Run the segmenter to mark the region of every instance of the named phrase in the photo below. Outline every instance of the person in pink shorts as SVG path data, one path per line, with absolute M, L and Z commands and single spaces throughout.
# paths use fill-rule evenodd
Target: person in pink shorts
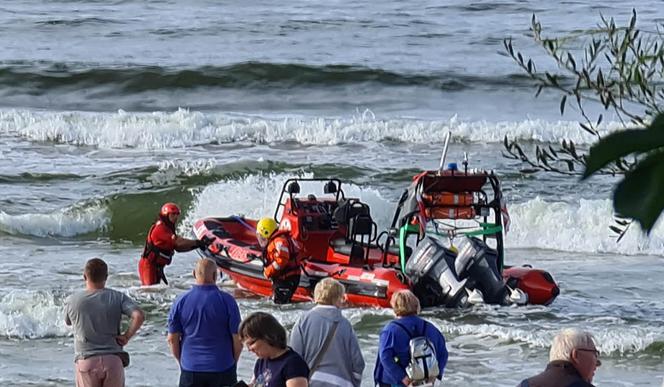
M 144 320 L 144 313 L 126 294 L 105 287 L 108 274 L 108 265 L 100 258 L 92 258 L 86 262 L 83 276 L 86 284 L 85 290 L 75 293 L 68 298 L 65 308 L 65 323 L 73 327 L 74 335 L 76 382 L 76 387 L 123 387 L 125 382 L 124 369 L 129 363 L 129 354 L 122 349 L 140 328 Z M 122 314 L 132 318 L 126 331 L 121 333 Z

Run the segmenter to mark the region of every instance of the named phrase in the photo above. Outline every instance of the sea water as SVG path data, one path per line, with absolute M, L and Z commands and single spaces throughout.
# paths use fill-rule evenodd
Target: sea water
M 512 38 L 516 47 L 535 58 L 540 69 L 552 65 L 529 38 L 530 19 L 535 13 L 549 35 L 560 35 L 596 26 L 602 15 L 626 24 L 635 5 L 644 29 L 655 29 L 664 16 L 659 2 L 529 1 L 386 1 L 230 2 L 202 1 L 20 1 L 1 4 L 0 108 L 0 386 L 57 386 L 73 384 L 73 337 L 63 318 L 65 297 L 83 287 L 81 268 L 89 257 L 103 257 L 112 269 L 108 285 L 135 297 L 147 314 L 147 322 L 126 348 L 133 355 L 126 382 L 132 386 L 176 385 L 179 371 L 165 341 L 167 312 L 174 298 L 191 286 L 195 253 L 178 254 L 166 271 L 171 284 L 140 288 L 136 268 L 146 233 L 162 202 L 175 201 L 184 209 L 179 232 L 189 237 L 194 220 L 205 216 L 242 214 L 253 218 L 273 214 L 282 184 L 289 177 L 339 177 L 347 194 L 369 203 L 380 229 L 388 228 L 399 196 L 419 170 L 437 168 L 445 133 L 454 135 L 447 160 L 461 162 L 466 151 L 471 168 L 494 170 L 501 178 L 513 225 L 505 240 L 507 264 L 529 264 L 549 271 L 560 284 L 561 294 L 551 306 L 504 307 L 480 306 L 459 310 L 424 310 L 423 315 L 444 332 L 450 354 L 444 385 L 511 386 L 545 368 L 551 339 L 562 328 L 579 327 L 595 334 L 603 363 L 595 375 L 596 386 L 659 386 L 664 372 L 664 304 L 660 292 L 664 270 L 664 228 L 660 223 L 647 239 L 633 226 L 619 244 L 609 230 L 612 220 L 611 189 L 618 179 L 600 176 L 581 183 L 576 177 L 524 172 L 524 164 L 501 157 L 503 137 L 519 139 L 526 148 L 571 138 L 582 150 L 595 140 L 577 126 L 578 112 L 559 113 L 559 95 L 546 90 L 534 99 L 535 86 L 502 52 L 502 39 Z M 343 311 L 356 330 L 367 364 L 362 385 L 371 386 L 379 331 L 394 315 L 386 309 L 350 308 Z M 226 281 L 220 285 L 237 297 L 243 316 L 255 311 L 270 311 L 289 329 L 310 303 L 277 307 L 268 300 L 246 294 Z M 239 377 L 249 381 L 255 358 L 244 352 L 239 363 Z M 621 128 L 615 117 L 606 116 L 603 134 Z

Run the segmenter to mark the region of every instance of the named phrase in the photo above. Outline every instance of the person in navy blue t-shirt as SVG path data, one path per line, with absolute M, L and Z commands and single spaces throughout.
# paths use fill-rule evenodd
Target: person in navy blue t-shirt
M 309 367 L 300 355 L 287 346 L 286 331 L 274 317 L 266 313 L 256 312 L 247 317 L 240 325 L 239 330 L 241 338 L 248 350 L 254 353 L 258 358 L 254 367 L 254 374 L 250 385 L 254 387 L 308 387 Z
M 407 374 L 406 369 L 410 359 L 409 343 L 411 338 L 410 332 L 417 332 L 424 335 L 433 345 L 437 360 L 439 371 L 437 379 L 442 380 L 443 374 L 448 358 L 445 340 L 441 332 L 432 324 L 417 316 L 420 311 L 420 303 L 416 296 L 409 290 L 403 290 L 395 293 L 391 299 L 391 305 L 397 318 L 385 325 L 380 334 L 378 354 L 374 371 L 374 380 L 377 386 L 381 387 L 408 386 L 412 382 Z M 404 331 L 405 327 L 409 332 Z M 399 325 L 395 324 L 397 320 Z
M 242 348 L 242 344 L 238 331 L 241 318 L 237 303 L 232 296 L 220 290 L 216 285 L 217 271 L 216 263 L 208 259 L 199 259 L 193 272 L 196 282 L 192 289 L 177 298 L 170 311 L 168 318 L 168 342 L 172 353 L 180 365 L 180 374 L 179 387 L 197 386 L 204 387 L 232 386 L 237 382 L 236 367 Z

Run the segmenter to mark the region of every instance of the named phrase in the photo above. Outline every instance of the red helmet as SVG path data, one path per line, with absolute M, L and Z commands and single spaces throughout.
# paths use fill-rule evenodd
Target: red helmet
M 180 210 L 178 206 L 174 203 L 165 203 L 161 208 L 160 215 L 165 216 L 167 216 L 171 214 L 175 214 L 179 215 L 180 214 Z

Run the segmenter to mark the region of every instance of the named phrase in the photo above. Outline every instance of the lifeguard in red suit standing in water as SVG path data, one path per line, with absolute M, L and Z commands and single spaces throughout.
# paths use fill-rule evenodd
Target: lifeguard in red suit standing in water
M 158 284 L 162 279 L 165 284 L 169 284 L 164 273 L 164 267 L 168 265 L 172 262 L 172 258 L 175 252 L 183 252 L 190 251 L 196 248 L 206 249 L 212 241 L 206 238 L 199 240 L 186 239 L 176 235 L 176 224 L 181 211 L 175 203 L 166 203 L 161 208 L 157 221 L 153 224 L 148 233 L 146 240 L 145 247 L 138 265 L 139 276 L 142 285 L 153 285 Z

